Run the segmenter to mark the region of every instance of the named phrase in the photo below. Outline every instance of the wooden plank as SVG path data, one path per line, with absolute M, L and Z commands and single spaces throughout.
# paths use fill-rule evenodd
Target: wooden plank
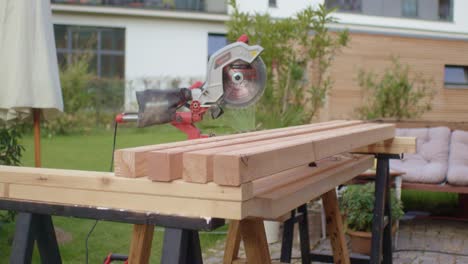
M 251 198 L 271 191 L 278 188 L 301 180 L 305 178 L 320 177 L 321 174 L 333 168 L 345 165 L 354 160 L 354 156 L 348 155 L 338 155 L 327 158 L 317 161 L 312 164 L 303 165 L 292 169 L 287 170 L 243 184 L 242 186 L 247 191 L 243 194 Z
M 216 154 L 213 159 L 213 165 L 214 181 L 218 184 L 223 185 L 238 186 L 243 183 L 251 181 L 279 171 L 281 171 L 340 153 L 394 137 L 395 129 L 394 125 L 382 124 L 365 124 L 342 129 L 332 130 L 327 133 L 300 139 L 274 143 L 273 144 L 258 146 Z
M 279 217 L 294 208 L 318 197 L 337 186 L 350 180 L 359 174 L 373 166 L 373 156 L 363 155 L 341 166 L 332 168 L 314 177 L 307 178 L 258 196 L 246 202 L 245 203 L 245 214 L 254 217 L 261 217 L 273 219 Z
M 280 144 L 289 144 L 290 141 L 292 144 L 301 145 L 296 142 L 301 140 L 308 141 L 315 139 L 320 139 L 331 134 L 331 129 L 329 130 L 319 131 L 309 134 L 292 136 L 280 140 L 276 139 L 259 142 L 254 142 L 229 146 L 215 148 L 197 151 L 189 152 L 183 154 L 183 168 L 184 166 L 183 176 L 183 180 L 203 183 L 214 179 L 214 159 L 216 155 L 221 155 L 235 151 L 241 152 L 243 150 L 260 149 L 260 151 L 268 149 L 274 150 Z M 338 127 L 332 131 L 336 132 L 349 133 L 349 131 L 354 128 L 361 128 L 367 124 L 358 124 L 354 126 L 342 128 Z M 276 171 L 272 168 L 270 174 L 284 170 L 284 168 L 280 168 Z M 306 151 L 308 155 L 314 155 L 313 151 L 307 149 Z M 277 158 L 281 158 L 273 153 L 270 154 Z M 237 154 L 238 157 L 244 157 L 244 154 Z M 296 163 L 293 167 L 305 164 L 304 163 L 300 164 Z M 313 157 L 309 162 L 314 161 Z M 294 151 L 293 155 L 298 153 Z M 289 157 L 286 161 L 291 160 Z M 271 166 L 272 164 L 267 165 Z
M 139 224 L 133 226 L 133 230 L 131 243 L 130 247 L 128 263 L 131 264 L 145 264 L 149 263 L 151 253 L 151 249 L 154 231 L 155 227 L 152 225 L 137 225 Z
M 240 221 L 235 220 L 231 220 L 229 224 L 228 232 L 226 237 L 226 241 L 224 254 L 223 261 L 224 264 L 230 264 L 238 258 L 239 249 L 241 240 L 241 235 L 239 227 Z
M 147 176 L 148 174 L 148 169 L 146 160 L 147 152 L 165 149 L 200 144 L 204 144 L 226 140 L 272 133 L 303 127 L 322 125 L 321 124 L 342 122 L 344 121 L 332 121 L 328 122 L 314 124 L 310 124 L 294 127 L 282 128 L 269 130 L 265 130 L 246 133 L 220 136 L 207 138 L 190 140 L 178 142 L 174 142 L 162 144 L 120 149 L 114 152 L 114 170 L 117 177 L 129 177 L 131 178 Z
M 352 152 L 357 153 L 375 153 L 396 154 L 400 154 L 404 153 L 407 154 L 411 154 L 416 153 L 416 137 L 394 137 L 396 138 L 386 140 L 360 148 L 352 150 Z
M 46 203 L 59 204 L 73 206 L 91 206 L 103 210 L 111 209 L 132 211 L 137 212 L 152 213 L 192 217 L 210 217 L 239 220 L 245 217 L 242 202 L 199 199 L 137 194 L 132 193 L 102 192 L 83 190 L 28 185 L 16 184 L 9 184 L 9 199 L 32 201 Z
M 333 253 L 334 263 L 350 264 L 350 260 L 344 230 L 342 219 L 339 208 L 336 192 L 334 188 L 322 195 L 323 206 L 325 211 L 325 215 L 327 231 L 328 232 Z
M 271 259 L 270 255 L 264 227 L 263 220 L 258 218 L 252 219 L 248 218 L 240 221 L 239 227 L 241 235 L 244 245 L 246 255 L 247 263 L 252 264 L 267 264 L 271 263 Z
M 94 191 L 144 194 L 166 196 L 185 197 L 209 199 L 222 200 L 238 201 L 243 199 L 243 190 L 235 187 L 220 186 L 213 183 L 203 184 L 188 183 L 180 180 L 168 183 L 162 182 L 153 182 L 145 178 L 131 178 L 115 177 L 113 173 L 71 170 L 37 168 L 4 166 L 0 166 L 0 183 L 11 183 L 49 187 L 56 187 L 74 189 L 78 189 Z
M 232 139 L 219 141 L 203 144 L 199 144 L 148 152 L 146 158 L 148 163 L 147 165 L 149 178 L 155 181 L 170 181 L 182 178 L 183 176 L 183 154 L 187 152 L 209 149 L 228 146 L 232 146 L 238 144 L 242 144 L 252 142 L 258 142 L 258 144 L 275 143 L 277 138 L 288 137 L 288 140 L 293 139 L 292 136 L 300 135 L 304 135 L 308 133 L 317 132 L 335 128 L 347 127 L 364 123 L 361 121 L 341 121 L 339 122 L 335 122 L 319 123 L 314 126 L 298 127 L 297 128 L 293 127 L 285 131 L 281 131 L 246 137 L 237 137 Z M 205 174 L 191 173 L 191 170 L 186 170 L 187 172 L 184 177 L 184 181 L 191 182 L 205 183 L 213 180 L 211 179 L 204 178 Z

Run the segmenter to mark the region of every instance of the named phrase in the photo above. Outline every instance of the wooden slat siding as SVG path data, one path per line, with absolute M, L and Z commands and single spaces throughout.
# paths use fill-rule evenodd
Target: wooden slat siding
M 373 166 L 373 157 L 368 155 L 363 155 L 348 163 L 331 169 L 320 174 L 315 177 L 310 177 L 282 187 L 273 190 L 267 193 L 258 196 L 246 202 L 245 207 L 245 214 L 254 217 L 263 217 L 273 219 L 279 217 L 290 208 L 296 208 L 302 204 L 319 197 L 333 188 L 350 180 Z
M 199 144 L 204 144 L 213 142 L 217 142 L 230 139 L 247 137 L 284 131 L 303 127 L 316 126 L 320 126 L 327 123 L 331 124 L 335 123 L 344 122 L 337 120 L 328 122 L 304 125 L 300 126 L 267 130 L 258 131 L 240 134 L 229 135 L 184 141 L 153 145 L 121 149 L 115 151 L 114 166 L 115 175 L 121 177 L 129 177 L 131 178 L 148 176 L 148 171 L 146 159 L 148 152 L 158 150 L 188 146 Z
M 18 200 L 74 206 L 73 205 L 98 207 L 103 210 L 110 208 L 118 210 L 125 210 L 144 213 L 152 213 L 193 217 L 210 217 L 239 220 L 246 217 L 242 208 L 244 202 L 238 201 L 208 200 L 204 199 L 149 195 L 130 193 L 102 192 L 86 190 L 70 189 L 29 185 L 15 184 L 9 184 L 9 196 L 4 198 Z
M 466 113 L 468 112 L 468 89 L 446 89 L 444 83 L 444 65 L 468 65 L 468 42 L 464 40 L 452 40 L 421 38 L 415 38 L 399 36 L 388 36 L 376 34 L 351 33 L 349 45 L 336 55 L 330 73 L 334 83 L 328 98 L 328 119 L 321 120 L 354 118 L 358 117 L 355 109 L 362 105 L 362 95 L 357 78 L 359 69 L 370 70 L 382 75 L 385 68 L 391 65 L 391 56 L 399 56 L 401 63 L 410 65 L 413 72 L 420 72 L 425 76 L 434 79 L 436 92 L 432 110 L 422 116 L 422 119 L 437 121 L 441 120 L 452 121 L 467 121 Z
M 53 187 L 95 191 L 106 193 L 106 192 L 129 193 L 168 196 L 198 198 L 219 200 L 236 201 L 243 200 L 244 195 L 242 189 L 238 188 L 217 185 L 213 183 L 203 184 L 188 183 L 180 180 L 169 183 L 161 182 L 153 182 L 146 178 L 129 178 L 115 177 L 112 173 L 54 169 L 2 166 L 0 166 L 0 184 L 7 184 L 7 183 L 49 187 Z M 0 194 L 4 189 L 0 188 Z
M 343 129 L 331 130 L 325 135 L 313 136 L 309 138 L 305 138 L 249 148 L 222 153 L 215 155 L 213 159 L 213 170 L 215 183 L 222 185 L 238 186 L 243 183 L 266 176 L 275 172 L 281 171 L 305 164 L 357 148 L 394 137 L 395 131 L 394 125 L 386 124 L 365 124 Z
M 222 141 L 195 145 L 149 152 L 147 158 L 146 158 L 149 165 L 149 178 L 155 181 L 170 181 L 182 178 L 183 176 L 183 154 L 187 152 L 209 149 L 220 147 L 230 146 L 252 142 L 258 142 L 266 140 L 270 141 L 274 139 L 287 137 L 321 131 L 334 128 L 345 127 L 364 123 L 361 121 L 341 121 L 335 123 L 304 127 L 294 128 L 284 131 L 253 136 L 236 138 Z M 187 174 L 184 179 L 185 181 L 190 182 L 206 183 L 213 180 L 200 176 L 196 172 L 193 174 Z
M 396 154 L 400 154 L 404 153 L 407 154 L 411 154 L 416 153 L 416 137 L 395 137 L 395 138 L 384 141 L 374 144 L 360 148 L 352 150 L 352 152 L 359 153 L 375 153 Z
M 311 139 L 320 137 L 324 135 L 329 135 L 331 130 L 337 131 L 347 131 L 352 128 L 361 127 L 366 124 L 358 124 L 347 127 L 338 127 L 321 131 L 319 131 L 308 134 L 299 135 L 277 139 L 254 142 L 221 147 L 197 151 L 187 152 L 183 154 L 183 179 L 186 181 L 203 183 L 206 182 L 213 181 L 214 177 L 214 164 L 213 162 L 215 155 L 235 151 L 239 151 L 244 149 L 257 148 L 263 146 L 272 146 L 278 143 L 295 142 L 299 139 Z

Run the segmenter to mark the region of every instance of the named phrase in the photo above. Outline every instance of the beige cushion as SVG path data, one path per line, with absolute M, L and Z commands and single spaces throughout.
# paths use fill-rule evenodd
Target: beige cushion
M 423 183 L 441 183 L 445 181 L 447 173 L 450 136 L 450 129 L 446 127 L 437 127 L 433 128 L 398 129 L 397 128 L 396 136 L 411 136 L 417 138 L 417 154 L 406 154 L 402 160 L 391 160 L 390 165 L 392 169 L 402 171 L 406 173 L 403 177 L 404 181 Z
M 451 139 L 449 159 L 449 167 L 447 175 L 447 180 L 450 184 L 457 185 L 468 185 L 468 132 L 462 131 L 457 130 L 452 133 Z

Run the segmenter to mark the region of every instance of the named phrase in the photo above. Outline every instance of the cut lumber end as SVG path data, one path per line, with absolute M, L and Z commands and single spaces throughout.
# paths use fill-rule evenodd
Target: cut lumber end
M 416 153 L 417 149 L 416 148 L 416 137 L 396 137 L 391 139 L 383 141 L 353 150 L 352 152 L 357 153 L 373 153 L 396 154 L 400 154 L 404 153 L 407 154 L 411 154 Z
M 116 150 L 114 153 L 114 168 L 115 176 L 120 177 L 124 177 L 133 178 L 138 177 L 136 173 L 136 153 L 131 153 L 124 151 L 120 150 Z M 145 162 L 140 162 L 139 166 L 141 170 L 145 165 Z
M 248 166 L 248 157 L 240 155 L 217 155 L 213 157 L 213 176 L 214 182 L 220 185 L 236 186 L 240 186 L 243 173 L 244 169 Z
M 184 181 L 188 182 L 201 183 L 205 183 L 209 182 L 213 180 L 212 174 L 212 170 L 208 160 L 207 156 L 196 153 L 183 153 L 183 173 L 182 177 Z M 210 175 L 210 169 L 211 171 L 211 178 Z
M 148 170 L 148 178 L 153 181 L 157 181 L 166 182 L 172 180 L 170 175 L 171 163 L 168 154 L 163 152 L 158 152 L 148 152 L 146 155 Z

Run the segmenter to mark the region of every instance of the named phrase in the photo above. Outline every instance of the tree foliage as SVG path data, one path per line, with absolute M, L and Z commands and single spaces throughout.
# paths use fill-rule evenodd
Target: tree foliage
M 320 5 L 316 8 L 309 7 L 299 12 L 293 17 L 282 19 L 274 19 L 268 13 L 262 14 L 258 13 L 252 14 L 239 11 L 235 0 L 230 0 L 230 5 L 232 9 L 230 20 L 226 23 L 228 30 L 228 40 L 233 41 L 244 33 L 248 35 L 251 43 L 258 44 L 263 47 L 264 51 L 261 56 L 266 65 L 268 77 L 265 93 L 257 106 L 257 122 L 264 127 L 280 127 L 310 122 L 312 118 L 317 115 L 332 84 L 331 78 L 327 74 L 335 55 L 341 48 L 347 45 L 349 37 L 347 31 L 333 33 L 328 31 L 327 24 L 337 22 L 331 15 L 332 10 L 327 9 L 324 5 Z
M 435 95 L 434 84 L 433 80 L 428 78 L 423 77 L 421 73 L 416 73 L 412 74 L 409 65 L 402 65 L 398 58 L 392 58 L 392 65 L 384 71 L 382 77 L 372 72 L 367 72 L 361 69 L 358 75 L 358 81 L 364 94 L 364 105 L 357 110 L 364 119 L 392 118 L 399 120 L 406 118 L 415 118 L 420 116 L 431 109 L 432 101 Z

